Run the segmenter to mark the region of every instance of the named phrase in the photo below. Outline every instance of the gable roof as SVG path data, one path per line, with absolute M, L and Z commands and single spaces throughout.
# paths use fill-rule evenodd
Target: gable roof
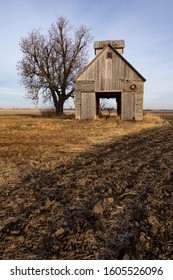
M 130 64 L 114 47 L 113 47 L 109 44 L 107 45 L 106 45 L 100 53 L 96 56 L 95 57 L 82 71 L 76 78 L 75 81 L 84 73 L 86 69 L 88 69 L 93 62 L 98 59 L 99 55 L 100 57 L 101 55 L 109 46 L 116 54 L 117 55 L 132 69 L 145 83 L 146 79 Z

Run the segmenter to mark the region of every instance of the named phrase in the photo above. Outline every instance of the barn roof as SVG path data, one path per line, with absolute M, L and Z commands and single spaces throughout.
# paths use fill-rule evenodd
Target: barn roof
M 145 83 L 146 79 L 130 64 L 116 49 L 109 44 L 107 44 L 99 54 L 88 64 L 76 78 L 75 81 L 75 83 L 77 79 L 84 73 L 86 69 L 88 69 L 93 62 L 98 59 L 101 54 L 109 47 L 117 54 L 115 55 L 118 55 L 124 62 L 125 63 L 141 78 Z

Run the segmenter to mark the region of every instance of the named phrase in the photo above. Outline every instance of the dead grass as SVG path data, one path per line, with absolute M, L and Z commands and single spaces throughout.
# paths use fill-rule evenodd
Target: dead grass
M 116 118 L 104 119 L 99 119 L 95 121 L 80 121 L 69 119 L 45 118 L 41 118 L 38 111 L 29 111 L 33 114 L 28 116 L 28 110 L 20 112 L 23 114 L 19 116 L 14 113 L 18 110 L 8 111 L 10 115 L 2 114 L 2 110 L 0 110 L 1 114 L 0 119 L 0 184 L 11 181 L 16 182 L 20 179 L 20 172 L 26 172 L 33 166 L 41 168 L 50 168 L 54 166 L 59 162 L 66 160 L 68 161 L 70 157 L 75 157 L 78 153 L 92 149 L 96 145 L 112 141 L 121 136 L 132 133 L 136 133 L 144 129 L 146 129 L 163 124 L 162 118 L 158 115 L 145 114 L 143 122 L 125 122 Z
M 155 125 L 159 124 L 162 124 L 163 122 L 163 117 L 162 119 L 161 115 L 148 113 L 145 113 L 144 116 L 144 120 L 145 124 L 149 124 L 153 125 L 151 124 L 157 124 Z

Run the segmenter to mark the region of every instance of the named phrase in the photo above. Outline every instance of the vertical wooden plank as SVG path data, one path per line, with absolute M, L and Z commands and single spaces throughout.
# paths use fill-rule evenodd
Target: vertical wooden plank
M 106 57 L 105 64 L 105 78 L 104 76 L 105 80 L 105 85 L 104 89 L 107 90 L 112 90 L 112 57 L 111 59 L 107 58 Z
M 80 92 L 76 91 L 75 96 L 75 119 L 80 119 L 80 115 L 81 101 L 81 96 Z
M 81 118 L 82 120 L 89 119 L 95 119 L 96 117 L 96 97 L 95 92 L 82 92 L 81 95 Z
M 121 119 L 124 120 L 131 120 L 136 119 L 135 110 L 135 92 L 122 92 L 121 105 L 122 109 L 121 107 Z

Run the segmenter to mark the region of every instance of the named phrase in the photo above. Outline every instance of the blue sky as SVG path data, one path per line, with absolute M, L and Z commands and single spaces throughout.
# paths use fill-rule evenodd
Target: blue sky
M 0 108 L 28 108 L 33 106 L 30 100 L 24 98 L 25 94 L 25 88 L 19 84 L 20 77 L 17 75 L 16 66 L 22 55 L 19 46 L 20 38 L 26 36 L 32 29 L 40 27 L 44 34 L 52 23 L 60 16 L 66 17 L 72 25 L 77 26 L 83 24 L 92 29 L 93 40 L 114 40 L 125 39 L 125 44 L 124 57 L 146 78 L 144 104 L 144 108 L 162 109 L 173 109 L 173 15 L 173 0 L 110 0 L 108 1 L 98 0 L 17 0 L 0 0 L 0 35 L 1 39 L 0 44 Z M 90 60 L 94 58 L 93 44 L 89 45 Z

